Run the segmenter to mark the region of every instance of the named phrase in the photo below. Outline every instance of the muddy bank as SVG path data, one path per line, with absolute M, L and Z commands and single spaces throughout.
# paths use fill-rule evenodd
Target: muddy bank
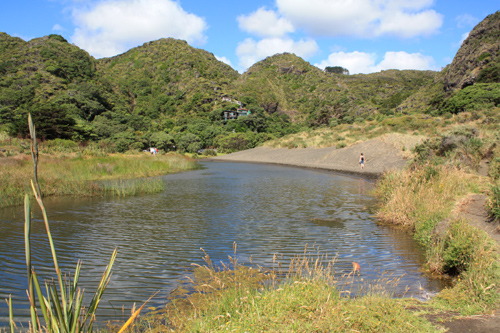
M 335 147 L 319 148 L 301 148 L 293 149 L 260 147 L 213 158 L 211 160 L 240 162 L 267 163 L 296 166 L 301 167 L 322 169 L 354 174 L 362 174 L 368 177 L 378 177 L 386 171 L 393 169 L 400 169 L 404 167 L 407 161 L 404 156 L 403 151 L 393 144 L 385 142 L 383 139 L 378 138 L 370 140 L 349 147 L 336 149 Z M 362 152 L 366 156 L 365 169 L 361 169 L 359 163 L 359 157 Z

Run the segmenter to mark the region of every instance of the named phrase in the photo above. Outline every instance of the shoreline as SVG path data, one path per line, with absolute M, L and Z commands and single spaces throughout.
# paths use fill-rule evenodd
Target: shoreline
M 228 162 L 255 163 L 289 166 L 330 171 L 373 179 L 376 179 L 386 172 L 396 169 L 403 169 L 407 161 L 402 151 L 391 144 L 386 143 L 381 138 L 376 138 L 344 148 L 329 147 L 325 148 L 296 148 L 292 149 L 284 148 L 279 148 L 259 147 L 233 153 L 226 155 L 208 158 L 209 161 Z M 360 153 L 363 153 L 366 157 L 365 169 L 361 169 L 358 162 Z
M 238 163 L 255 164 L 272 165 L 292 168 L 296 168 L 320 171 L 334 173 L 345 176 L 349 176 L 366 179 L 366 180 L 373 181 L 377 180 L 383 174 L 379 173 L 358 171 L 358 172 L 339 169 L 328 168 L 311 165 L 302 165 L 286 163 L 263 162 L 257 161 L 233 160 L 226 160 L 210 158 L 207 158 L 201 161 L 206 162 L 223 163 L 225 162 Z

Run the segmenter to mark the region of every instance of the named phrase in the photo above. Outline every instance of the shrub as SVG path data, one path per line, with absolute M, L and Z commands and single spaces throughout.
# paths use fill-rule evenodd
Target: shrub
M 214 149 L 205 149 L 202 154 L 205 156 L 217 156 L 217 151 Z
M 173 146 L 174 144 L 174 139 L 171 135 L 164 132 L 156 132 L 151 135 L 150 140 L 152 146 L 157 148 L 159 149 L 166 150 Z
M 488 201 L 488 209 L 492 217 L 496 219 L 500 219 L 500 187 L 497 183 L 491 187 L 491 188 Z
M 186 133 L 181 135 L 177 141 L 179 149 L 190 152 L 196 152 L 203 147 L 201 145 L 201 140 L 197 135 L 190 133 Z
M 490 177 L 491 177 L 495 180 L 498 180 L 500 177 L 500 157 L 495 157 L 490 161 L 489 170 L 488 172 Z
M 479 83 L 495 83 L 500 82 L 500 63 L 498 63 L 486 67 L 480 71 L 477 81 Z
M 500 103 L 500 83 L 478 83 L 472 86 L 469 86 L 457 92 L 450 98 L 443 103 L 443 111 L 456 114 L 457 113 L 465 111 L 474 111 L 484 109 L 493 106 L 498 106 Z
M 346 124 L 352 124 L 354 122 L 354 118 L 351 116 L 346 116 L 342 118 L 342 122 Z
M 487 58 L 491 56 L 492 55 L 488 52 L 486 52 L 482 53 L 478 58 L 478 61 L 482 61 Z
M 201 142 L 191 142 L 186 149 L 187 152 L 190 153 L 197 153 L 202 147 L 202 146 Z
M 241 133 L 232 133 L 227 136 L 222 136 L 218 138 L 218 144 L 219 148 L 222 153 L 229 153 L 245 149 L 247 149 L 249 143 L 245 134 Z
M 443 252 L 442 256 L 443 260 L 443 266 L 442 268 L 443 272 L 452 275 L 457 275 L 464 271 L 468 268 L 473 257 L 475 248 L 479 237 L 477 229 L 471 229 L 464 233 L 464 228 L 467 221 L 459 220 L 458 222 L 452 223 L 443 242 Z
M 331 118 L 329 121 L 329 126 L 333 128 L 334 127 L 338 126 L 339 124 L 339 120 L 336 118 Z
M 342 143 L 338 143 L 336 146 L 337 149 L 340 149 L 345 147 L 348 145 L 344 142 L 340 142 Z

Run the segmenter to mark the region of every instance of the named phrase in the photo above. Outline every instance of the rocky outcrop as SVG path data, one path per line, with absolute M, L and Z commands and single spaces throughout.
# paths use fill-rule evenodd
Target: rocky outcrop
M 458 51 L 445 76 L 444 81 L 444 88 L 445 92 L 459 90 L 474 84 L 477 80 L 482 70 L 486 68 L 491 63 L 496 61 L 499 55 L 500 43 L 500 11 L 488 16 L 473 29 Z

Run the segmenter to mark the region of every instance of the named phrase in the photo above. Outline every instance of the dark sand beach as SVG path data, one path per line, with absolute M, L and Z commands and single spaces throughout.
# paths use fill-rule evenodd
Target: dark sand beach
M 297 148 L 293 149 L 283 148 L 279 148 L 259 147 L 213 158 L 211 160 L 242 162 L 278 164 L 329 170 L 353 174 L 362 174 L 368 177 L 378 177 L 386 171 L 393 169 L 400 169 L 404 167 L 407 161 L 405 158 L 402 150 L 397 148 L 394 144 L 388 143 L 379 138 L 376 138 L 344 148 L 326 147 L 328 148 Z M 366 159 L 365 168 L 361 169 L 359 162 L 360 153 L 363 153 Z

